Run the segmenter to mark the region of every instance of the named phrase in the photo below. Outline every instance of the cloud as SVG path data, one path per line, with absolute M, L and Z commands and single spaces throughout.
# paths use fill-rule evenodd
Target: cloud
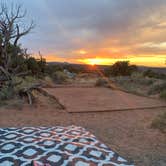
M 34 0 L 23 1 L 19 0 L 9 0 L 14 2 L 23 3 L 29 14 L 27 20 L 31 18 L 35 20 L 36 24 L 36 28 L 32 34 L 26 38 L 22 40 L 24 45 L 29 48 L 30 48 L 31 52 L 36 52 L 39 50 L 45 54 L 54 54 L 64 58 L 79 58 L 85 56 L 93 57 L 98 56 L 113 58 L 111 57 L 119 57 L 132 56 L 135 54 L 136 56 L 156 54 L 166 54 L 166 49 L 165 45 L 160 48 L 159 44 L 166 42 L 166 0 Z M 72 53 L 82 49 L 88 51 L 88 55 Z M 159 43 L 154 47 L 145 44 L 148 43 Z

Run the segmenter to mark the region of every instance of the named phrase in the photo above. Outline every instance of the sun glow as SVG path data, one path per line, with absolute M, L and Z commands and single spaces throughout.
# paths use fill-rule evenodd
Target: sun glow
M 114 59 L 108 58 L 88 58 L 86 59 L 80 59 L 79 62 L 91 65 L 109 65 L 113 63 L 112 60 Z
M 158 66 L 162 67 L 166 67 L 166 63 L 165 65 L 166 60 L 164 56 L 159 57 L 155 57 L 151 56 L 153 57 L 139 57 L 123 58 L 125 59 L 120 58 L 116 59 L 112 58 L 95 58 L 79 59 L 78 61 L 85 64 L 94 65 L 110 65 L 118 61 L 130 61 L 131 64 L 141 65 L 145 66 L 149 66 L 158 67 Z

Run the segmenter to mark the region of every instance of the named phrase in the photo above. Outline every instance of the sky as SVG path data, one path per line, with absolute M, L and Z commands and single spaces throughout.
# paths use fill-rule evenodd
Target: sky
M 166 0 L 0 0 L 0 1 L 8 3 L 6 4 L 11 7 L 11 3 L 20 4 L 27 10 L 27 15 L 24 22 L 27 24 L 33 19 L 36 25 L 30 34 L 25 37 L 20 41 L 24 47 L 28 48 L 29 52 L 36 56 L 38 55 L 39 50 L 48 61 L 56 61 L 76 63 L 99 64 L 106 64 L 108 65 L 120 60 L 128 60 L 133 64 L 148 66 L 166 67 Z

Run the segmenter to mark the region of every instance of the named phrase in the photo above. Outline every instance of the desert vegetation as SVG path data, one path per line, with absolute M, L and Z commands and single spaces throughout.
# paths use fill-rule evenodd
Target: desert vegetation
M 135 65 L 130 65 L 130 62 L 128 61 L 119 61 L 117 62 L 111 66 L 105 69 L 105 75 L 107 76 L 111 76 L 109 75 L 114 76 L 129 76 L 135 71 L 137 71 L 137 66 Z
M 133 93 L 145 96 L 154 97 L 159 97 L 165 100 L 166 80 L 166 74 L 158 72 L 155 72 L 149 69 L 142 71 L 138 67 L 134 65 L 130 65 L 130 63 L 129 62 L 121 61 L 123 62 L 118 62 L 111 66 L 106 68 L 105 71 L 105 76 L 107 76 L 108 77 L 110 81 L 112 81 L 123 90 Z
M 38 86 L 32 83 L 35 82 L 34 77 L 41 77 L 45 71 L 46 61 L 42 57 L 39 52 L 40 59 L 36 59 L 28 54 L 26 49 L 22 48 L 20 42 L 19 44 L 20 39 L 30 33 L 34 26 L 33 20 L 29 25 L 24 25 L 22 21 L 26 14 L 23 10 L 21 6 L 12 6 L 9 9 L 6 4 L 1 4 L 0 15 L 0 97 L 0 101 L 10 99 L 16 96 L 20 96 L 20 97 L 24 96 L 24 95 L 28 97 L 31 103 L 31 98 L 32 94 L 30 89 L 34 89 L 32 88 Z
M 161 114 L 156 117 L 152 122 L 151 126 L 154 128 L 156 128 L 160 130 L 161 132 L 166 133 L 166 112 L 165 112 Z

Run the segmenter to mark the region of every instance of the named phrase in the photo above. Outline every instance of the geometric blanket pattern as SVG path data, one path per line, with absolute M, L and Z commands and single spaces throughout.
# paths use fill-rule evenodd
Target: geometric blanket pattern
M 81 127 L 74 126 L 62 127 L 58 126 L 56 127 L 33 127 L 11 128 L 0 128 L 0 166 L 30 166 L 32 161 L 34 160 L 38 162 L 38 164 L 46 163 L 52 166 L 97 166 L 95 165 L 102 166 L 133 166 L 133 164 L 127 161 L 109 148 L 101 142 L 97 140 L 95 136 Z

